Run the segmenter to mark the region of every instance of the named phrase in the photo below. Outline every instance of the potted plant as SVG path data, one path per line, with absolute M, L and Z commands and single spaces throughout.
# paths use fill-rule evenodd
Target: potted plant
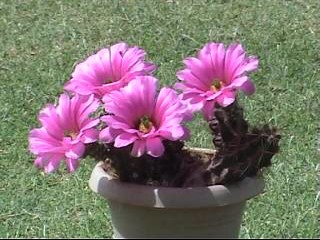
M 255 91 L 254 84 L 247 75 L 258 67 L 258 59 L 247 55 L 241 44 L 233 44 L 227 47 L 220 43 L 209 42 L 201 49 L 196 57 L 189 57 L 184 60 L 185 68 L 177 73 L 179 82 L 175 84 L 175 89 L 164 87 L 158 91 L 158 80 L 152 75 L 155 69 L 155 65 L 145 60 L 145 51 L 137 47 L 130 47 L 125 43 L 119 43 L 99 51 L 78 64 L 64 88 L 66 92 L 60 95 L 57 106 L 50 104 L 40 111 L 39 117 L 42 127 L 31 130 L 29 136 L 29 150 L 36 155 L 35 165 L 48 173 L 55 171 L 63 160 L 69 172 L 76 170 L 82 157 L 90 155 L 99 161 L 92 173 L 89 183 L 92 190 L 107 199 L 110 209 L 115 238 L 217 238 L 238 237 L 243 212 L 247 200 L 262 192 L 264 185 L 262 170 L 270 166 L 272 157 L 279 151 L 280 136 L 275 128 L 267 125 L 260 127 L 253 127 L 245 120 L 243 110 L 237 97 L 238 89 L 251 96 Z M 188 148 L 184 142 L 193 135 L 185 126 L 199 110 L 207 123 L 206 129 L 210 130 L 214 147 L 210 149 Z

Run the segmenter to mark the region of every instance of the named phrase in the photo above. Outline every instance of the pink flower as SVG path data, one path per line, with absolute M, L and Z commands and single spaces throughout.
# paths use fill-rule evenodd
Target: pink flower
M 183 90 L 183 94 L 182 99 L 187 101 L 193 112 L 194 111 L 202 110 L 204 116 L 207 120 L 211 118 L 215 102 L 216 102 L 222 106 L 227 106 L 234 102 L 236 95 L 236 90 L 241 90 L 247 95 L 252 95 L 255 91 L 255 86 L 246 74 L 257 69 L 258 65 L 258 59 L 255 57 L 247 57 L 245 51 L 240 44 L 232 44 L 226 50 L 222 43 L 208 43 L 198 52 L 198 58 L 192 57 L 186 58 L 184 61 L 186 68 L 178 72 L 177 76 L 182 82 L 176 84 L 176 88 Z
M 136 76 L 149 74 L 156 68 L 152 63 L 146 62 L 144 60 L 146 54 L 144 50 L 134 47 L 128 48 L 127 43 L 119 43 L 107 48 L 102 49 L 95 54 L 89 57 L 84 61 L 80 63 L 76 66 L 71 79 L 66 84 L 64 88 L 65 90 L 82 95 L 89 95 L 93 93 L 96 97 L 101 98 L 106 94 L 114 90 L 117 90 L 124 86 Z
M 83 154 L 85 150 L 85 144 L 94 142 L 97 140 L 99 133 L 95 128 L 99 122 L 99 119 L 93 119 L 89 116 L 98 108 L 99 104 L 97 100 L 95 100 L 93 95 L 89 96 L 80 96 L 76 95 L 70 99 L 68 95 L 62 94 L 59 99 L 59 103 L 57 107 L 50 104 L 42 110 L 40 112 L 39 117 L 42 127 L 31 130 L 29 136 L 29 150 L 36 155 L 35 165 L 40 168 L 44 168 L 45 172 L 48 173 L 56 170 L 59 166 L 61 161 L 65 160 L 69 172 L 73 172 L 79 165 L 79 159 Z
M 154 157 L 160 157 L 165 151 L 162 141 L 167 140 L 173 141 L 186 139 L 188 135 L 187 129 L 181 124 L 190 117 L 186 112 L 186 108 L 179 99 L 175 91 L 168 88 L 162 88 L 157 97 L 156 95 L 157 81 L 154 77 L 148 76 L 143 76 L 131 81 L 128 85 L 119 91 L 115 91 L 110 94 L 104 96 L 103 100 L 106 110 L 113 115 L 103 116 L 102 120 L 106 122 L 108 127 L 102 130 L 100 134 L 101 140 L 109 143 L 114 142 L 114 146 L 118 148 L 124 147 L 133 144 L 131 152 L 131 156 L 139 157 L 146 153 Z

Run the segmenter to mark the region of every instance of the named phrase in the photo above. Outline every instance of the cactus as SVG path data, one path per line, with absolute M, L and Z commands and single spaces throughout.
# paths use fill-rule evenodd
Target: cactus
M 240 181 L 246 177 L 254 176 L 258 174 L 262 168 L 267 167 L 271 165 L 271 159 L 279 150 L 279 141 L 281 137 L 277 132 L 277 130 L 266 125 L 259 128 L 255 127 L 249 129 L 249 126 L 243 116 L 243 110 L 238 104 L 237 99 L 235 102 L 227 107 L 215 106 L 214 116 L 209 122 L 209 126 L 212 132 L 213 138 L 213 143 L 215 146 L 217 151 L 206 171 L 210 173 L 209 177 L 206 181 L 211 181 L 210 184 L 226 184 L 238 181 Z
M 180 141 L 164 141 L 165 152 L 160 158 L 155 158 L 146 154 L 138 158 L 130 156 L 131 147 L 116 148 L 109 144 L 101 144 L 95 143 L 90 145 L 87 149 L 87 154 L 92 156 L 97 160 L 104 161 L 104 168 L 110 174 L 118 178 L 122 181 L 135 183 L 161 186 L 176 187 L 206 186 L 220 184 L 228 184 L 239 181 L 247 177 L 258 175 L 262 169 L 271 165 L 271 159 L 279 150 L 279 140 L 281 138 L 276 129 L 265 125 L 259 128 L 257 127 L 250 128 L 248 123 L 244 118 L 243 110 L 238 104 L 237 99 L 234 103 L 226 107 L 221 107 L 217 103 L 214 109 L 214 117 L 208 121 L 212 135 L 215 148 L 215 154 L 201 153 L 194 152 L 184 147 L 184 143 Z
M 179 170 L 182 161 L 187 158 L 186 152 L 183 148 L 184 144 L 180 141 L 173 142 L 169 141 L 164 141 L 165 149 L 165 153 L 158 159 L 146 154 L 138 158 L 130 156 L 131 147 L 116 148 L 110 144 L 103 145 L 96 143 L 90 145 L 87 149 L 87 154 L 99 161 L 104 161 L 104 168 L 108 173 L 122 181 L 142 184 L 168 186 L 172 186 L 172 180 Z

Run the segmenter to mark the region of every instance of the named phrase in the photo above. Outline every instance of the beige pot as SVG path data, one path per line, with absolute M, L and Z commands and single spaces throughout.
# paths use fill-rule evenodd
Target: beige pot
M 180 188 L 154 187 L 121 182 L 110 177 L 101 167 L 103 163 L 101 162 L 97 164 L 92 173 L 89 183 L 90 188 L 95 192 L 106 198 L 110 211 L 114 234 L 113 238 L 238 238 L 244 209 L 247 200 L 262 192 L 265 183 L 261 177 L 251 178 L 247 178 L 240 182 L 229 186 L 219 185 L 204 187 Z

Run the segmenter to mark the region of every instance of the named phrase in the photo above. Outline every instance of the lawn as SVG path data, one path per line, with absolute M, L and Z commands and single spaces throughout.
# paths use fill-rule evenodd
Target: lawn
M 108 210 L 105 201 L 89 189 L 88 180 L 95 161 L 88 158 L 82 161 L 80 169 L 74 174 L 68 175 L 64 169 L 59 170 L 56 174 L 45 176 L 33 166 L 33 156 L 29 154 L 27 137 L 30 129 L 38 126 L 37 113 L 48 102 L 55 102 L 71 73 L 76 62 L 100 48 L 113 44 L 121 40 L 148 50 L 148 58 L 159 66 L 156 74 L 162 85 L 171 84 L 176 80 L 175 72 L 182 67 L 182 58 L 193 54 L 207 42 L 212 41 L 229 43 L 242 42 L 249 54 L 260 56 L 260 69 L 251 75 L 257 87 L 257 93 L 249 98 L 241 95 L 241 103 L 245 108 L 246 117 L 254 124 L 269 123 L 278 127 L 282 135 L 281 151 L 273 160 L 273 166 L 265 172 L 266 186 L 265 192 L 248 202 L 241 231 L 240 238 L 320 238 L 319 218 L 319 202 L 316 198 L 319 187 L 317 181 L 320 174 L 316 169 L 319 159 L 317 152 L 317 131 L 319 116 L 320 40 L 320 2 L 316 0 L 295 0 L 189 1 L 132 1 L 79 1 L 1 0 L 0 5 L 0 195 L 0 238 L 106 238 L 112 235 Z M 208 130 L 203 127 L 203 123 L 199 117 L 197 123 L 192 124 L 193 139 L 187 144 L 199 147 L 211 147 Z

